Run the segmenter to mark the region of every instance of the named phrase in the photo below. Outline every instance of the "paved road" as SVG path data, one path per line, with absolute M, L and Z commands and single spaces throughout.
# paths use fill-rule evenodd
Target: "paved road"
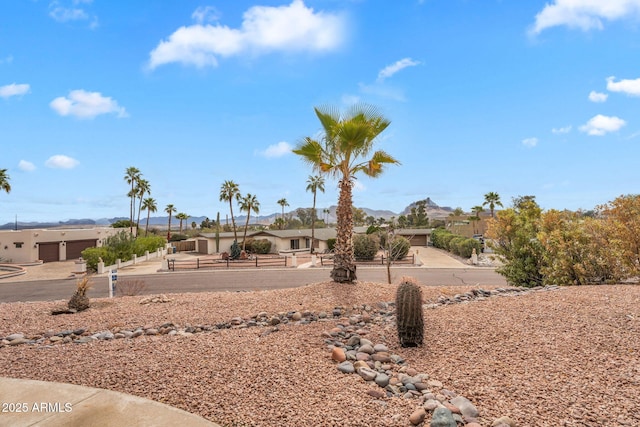
M 290 288 L 329 280 L 330 268 L 312 268 L 314 269 L 242 270 L 238 271 L 218 270 L 161 273 L 138 275 L 127 275 L 119 280 L 141 280 L 145 282 L 145 290 L 140 294 L 151 294 L 189 292 L 244 291 Z M 392 279 L 395 283 L 403 276 L 414 276 L 420 283 L 428 286 L 471 285 L 480 287 L 490 285 L 507 286 L 504 278 L 491 269 L 475 268 L 448 268 L 432 269 L 415 267 L 411 268 L 393 267 L 392 272 Z M 35 301 L 45 301 L 69 299 L 75 290 L 76 283 L 75 279 L 59 279 L 22 282 L 0 282 L 0 302 Z M 358 279 L 363 281 L 386 282 L 386 269 L 373 267 L 358 269 Z M 97 277 L 92 280 L 93 287 L 88 294 L 91 298 L 108 297 L 107 277 Z

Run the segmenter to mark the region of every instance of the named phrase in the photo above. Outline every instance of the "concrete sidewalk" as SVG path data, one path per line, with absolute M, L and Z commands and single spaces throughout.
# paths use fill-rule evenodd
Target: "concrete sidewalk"
M 201 417 L 167 405 L 146 399 L 112 391 L 68 384 L 0 377 L 0 425 L 16 427 L 30 426 L 65 427 L 118 427 L 122 426 L 143 427 L 150 426 L 163 427 L 178 426 L 209 427 L 220 427 L 219 425 L 208 421 Z

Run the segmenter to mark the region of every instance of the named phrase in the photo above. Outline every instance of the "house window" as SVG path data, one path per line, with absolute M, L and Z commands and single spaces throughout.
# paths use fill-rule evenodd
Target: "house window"
M 305 248 L 309 248 L 310 246 L 310 240 L 309 238 L 305 238 Z
M 24 243 L 25 242 L 14 242 L 15 247 L 18 248 L 22 248 Z
M 300 249 L 300 244 L 299 239 L 291 239 L 290 242 L 290 249 L 294 250 L 299 249 Z

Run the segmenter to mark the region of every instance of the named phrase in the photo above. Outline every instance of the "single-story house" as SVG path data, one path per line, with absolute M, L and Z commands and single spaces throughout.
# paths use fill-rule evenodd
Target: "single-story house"
M 0 231 L 0 262 L 15 263 L 30 263 L 39 261 L 50 262 L 70 260 L 80 258 L 83 250 L 90 247 L 101 247 L 105 238 L 112 236 L 124 230 L 128 231 L 128 228 L 95 227 L 89 228 L 68 229 L 64 228 L 56 229 L 38 229 L 4 230 Z
M 295 229 L 291 230 L 264 230 L 247 232 L 247 238 L 270 240 L 272 253 L 284 253 L 298 251 L 305 251 L 311 249 L 311 229 Z M 220 232 L 218 247 L 216 247 L 216 233 L 201 233 L 196 239 L 196 252 L 204 254 L 213 254 L 221 252 L 228 252 L 234 240 L 234 232 Z M 397 229 L 394 234 L 400 235 L 410 240 L 412 246 L 427 246 L 430 239 L 431 229 Z M 323 252 L 328 249 L 327 239 L 336 238 L 336 228 L 317 228 L 314 233 L 314 252 Z M 368 227 L 354 227 L 354 234 L 365 234 Z M 238 244 L 242 243 L 243 232 L 239 230 L 238 235 Z

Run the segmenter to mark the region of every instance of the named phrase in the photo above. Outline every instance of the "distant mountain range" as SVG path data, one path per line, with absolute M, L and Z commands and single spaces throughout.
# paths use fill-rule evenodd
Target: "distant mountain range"
M 47 228 L 79 228 L 85 226 L 108 226 L 120 220 L 127 220 L 129 217 L 115 217 L 113 218 L 87 219 L 71 219 L 66 221 L 52 222 L 13 222 L 0 225 L 0 230 Z M 365 207 L 361 208 L 367 215 L 376 218 L 383 218 L 387 220 L 393 217 L 410 214 L 412 208 L 416 207 L 419 202 L 425 201 L 428 218 L 442 218 L 447 216 L 454 210 L 449 207 L 440 207 L 429 198 L 411 203 L 398 214 L 389 210 L 373 210 Z M 265 225 L 273 223 L 282 214 L 278 212 L 267 215 L 251 216 L 250 220 L 251 224 L 261 224 Z M 336 206 L 331 206 L 327 215 L 322 209 L 317 208 L 317 216 L 321 219 L 326 219 L 330 222 L 336 222 Z M 155 227 L 168 225 L 168 216 L 155 216 L 149 218 L 149 225 Z M 183 222 L 183 227 L 189 227 L 193 221 L 198 225 L 205 220 L 208 216 L 190 216 L 188 220 Z M 246 220 L 246 215 L 235 216 L 236 224 L 243 224 Z M 221 223 L 231 222 L 231 218 L 227 219 L 225 214 L 221 213 Z M 146 217 L 141 217 L 140 224 L 143 228 L 146 223 Z M 180 223 L 173 217 L 172 222 L 172 229 Z M 284 213 L 296 217 L 296 209 Z M 212 217 L 208 217 L 210 221 L 215 219 L 215 213 Z

